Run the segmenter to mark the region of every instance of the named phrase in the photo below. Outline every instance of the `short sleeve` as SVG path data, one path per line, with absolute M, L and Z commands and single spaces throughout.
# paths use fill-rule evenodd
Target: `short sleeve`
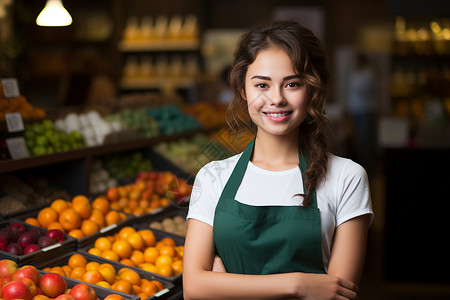
M 362 166 L 350 160 L 349 159 L 343 171 L 344 173 L 342 177 L 341 177 L 343 181 L 340 186 L 342 187 L 336 213 L 336 227 L 345 222 L 353 218 L 367 214 L 370 214 L 370 224 L 372 223 L 374 215 L 372 207 L 370 191 L 367 173 Z

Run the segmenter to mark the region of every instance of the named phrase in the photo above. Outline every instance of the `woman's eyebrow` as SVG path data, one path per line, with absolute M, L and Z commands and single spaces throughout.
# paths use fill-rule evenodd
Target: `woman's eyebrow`
M 257 75 L 254 76 L 250 78 L 253 79 L 259 79 L 264 80 L 271 81 L 271 78 L 267 76 Z M 283 81 L 287 81 L 292 79 L 301 78 L 297 75 L 289 75 L 291 76 L 287 76 L 283 78 Z

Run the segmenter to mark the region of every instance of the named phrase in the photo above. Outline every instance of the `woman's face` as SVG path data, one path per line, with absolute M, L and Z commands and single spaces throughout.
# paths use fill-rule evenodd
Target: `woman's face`
M 248 66 L 245 81 L 245 97 L 247 101 L 250 117 L 260 130 L 273 135 L 285 135 L 298 132 L 298 127 L 305 120 L 307 113 L 307 90 L 303 80 L 294 71 L 291 60 L 287 54 L 279 48 L 270 48 L 260 52 L 253 63 Z

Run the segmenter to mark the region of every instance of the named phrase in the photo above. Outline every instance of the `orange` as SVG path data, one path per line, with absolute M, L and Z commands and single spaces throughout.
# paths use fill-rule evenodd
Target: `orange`
M 144 243 L 146 247 L 155 246 L 156 244 L 156 238 L 154 234 L 151 230 L 147 229 L 141 229 L 143 230 L 139 230 L 138 232 L 141 236 L 143 239 Z
M 90 270 L 83 274 L 82 281 L 83 281 L 87 283 L 95 284 L 98 282 L 103 280 L 103 277 L 101 273 L 97 270 Z
M 177 260 L 173 262 L 171 266 L 175 274 L 181 274 L 183 270 L 183 261 L 179 260 Z
M 77 195 L 79 196 L 75 196 L 72 200 L 72 208 L 79 213 L 82 219 L 87 219 L 90 217 L 92 209 L 89 201 L 88 198 L 82 195 Z
M 145 299 L 149 297 L 148 295 L 142 292 L 139 293 L 135 295 L 141 299 Z
M 106 193 L 106 197 L 108 200 L 113 202 L 118 200 L 120 196 L 119 191 L 117 187 L 111 187 L 107 189 Z
M 161 266 L 167 265 L 170 266 L 173 262 L 173 261 L 172 257 L 165 255 L 161 255 L 156 259 L 155 264 L 160 270 Z
M 124 258 L 119 261 L 120 263 L 131 267 L 135 267 L 136 266 L 132 260 L 128 258 Z
M 116 277 L 116 273 L 115 269 L 112 269 L 108 267 L 100 267 L 98 270 L 102 275 L 105 281 L 109 283 L 109 284 L 113 284 L 115 281 Z
M 29 217 L 25 219 L 25 223 L 38 227 L 42 227 L 37 219 L 33 217 Z
M 115 294 L 110 294 L 103 299 L 104 300 L 124 300 L 126 299 L 121 296 L 122 295 Z
M 108 200 L 105 196 L 98 196 L 92 203 L 92 208 L 95 209 L 99 210 L 104 215 L 105 215 L 109 212 L 110 208 L 110 204 Z
M 112 250 L 106 250 L 101 253 L 101 257 L 103 257 L 103 258 L 118 262 L 119 261 L 119 257 L 117 253 Z
M 122 210 L 124 208 L 120 206 L 118 201 L 114 202 L 113 201 L 110 205 L 110 209 L 118 210 Z
M 66 231 L 70 231 L 74 229 L 80 228 L 81 222 L 81 218 L 77 211 L 71 208 L 67 208 L 61 212 L 59 216 L 59 222 Z
M 109 283 L 106 281 L 100 281 L 96 283 L 96 285 L 106 288 L 111 289 L 111 287 L 110 283 Z
M 126 197 L 122 197 L 118 200 L 117 204 L 120 208 L 120 210 L 121 210 L 128 206 L 129 199 Z
M 68 265 L 73 269 L 76 267 L 81 267 L 85 268 L 85 267 L 87 263 L 87 259 L 82 255 L 78 253 L 71 255 L 68 261 Z
M 143 283 L 141 286 L 141 292 L 147 295 L 147 297 L 151 297 L 152 296 L 159 291 L 158 285 L 157 287 L 153 282 L 148 281 L 148 282 Z
M 136 266 L 140 265 L 140 264 L 145 262 L 144 257 L 144 253 L 142 251 L 138 250 L 134 250 L 131 255 L 130 258 Z
M 127 215 L 123 212 L 119 212 L 120 221 L 123 221 L 127 219 Z
M 62 267 L 67 277 L 69 277 L 72 271 L 72 268 L 70 266 L 66 265 L 62 266 Z
M 110 287 L 114 290 L 125 293 L 130 294 L 132 290 L 132 284 L 129 282 L 125 280 L 120 279 L 120 280 L 115 281 L 115 283 Z
M 159 290 L 165 289 L 164 288 L 163 284 L 159 281 L 155 280 L 150 281 L 157 286 Z
M 136 231 L 133 227 L 129 226 L 124 226 L 118 233 L 118 235 L 120 239 L 127 240 L 127 239 L 131 234 L 136 232 Z
M 127 271 L 123 272 L 119 275 L 120 279 L 121 279 L 125 280 L 129 282 L 133 285 L 139 285 L 141 284 L 141 280 L 140 276 L 136 271 L 132 270 L 125 270 Z
M 170 200 L 168 198 L 164 197 L 160 199 L 160 205 L 163 206 L 169 206 L 170 204 Z
M 89 235 L 96 233 L 100 230 L 100 226 L 95 222 L 91 220 L 87 219 L 86 219 L 82 221 L 81 225 L 81 229 L 86 236 Z
M 154 264 L 150 263 L 144 263 L 138 266 L 140 267 L 140 268 L 145 271 L 153 273 L 158 273 L 158 269 Z
M 94 247 L 103 251 L 111 249 L 112 243 L 107 237 L 98 237 L 94 244 Z
M 32 300 L 49 300 L 50 298 L 44 295 L 37 295 L 33 297 Z M 111 300 L 113 299 L 108 299 Z M 119 300 L 118 298 L 117 300 Z
M 42 227 L 44 228 L 48 228 L 47 227 L 50 223 L 55 222 L 58 220 L 58 212 L 52 208 L 51 207 L 47 207 L 40 210 L 40 212 L 38 214 L 37 219 Z
M 174 246 L 172 247 L 176 246 L 176 245 L 175 241 L 171 238 L 167 237 L 163 237 L 165 238 L 161 239 L 161 243 L 162 241 L 165 245 L 170 246 Z
M 78 239 L 80 239 L 84 237 L 85 237 L 85 236 L 81 229 L 72 229 L 72 230 L 68 232 L 68 235 Z
M 116 240 L 112 245 L 112 250 L 116 253 L 117 253 L 120 258 L 128 258 L 130 257 L 132 252 L 132 248 L 130 244 L 127 241 L 123 240 Z
M 178 254 L 173 246 L 163 246 L 159 249 L 160 255 L 166 255 L 172 257 L 172 258 L 176 256 Z
M 132 214 L 136 216 L 140 216 L 144 214 L 145 213 L 145 209 L 141 207 L 137 207 L 132 210 Z
M 107 226 L 114 224 L 116 224 L 120 222 L 120 216 L 118 212 L 114 210 L 112 210 L 108 212 L 105 217 L 105 221 Z
M 52 273 L 56 273 L 62 276 L 66 276 L 66 277 L 68 276 L 65 272 L 63 268 L 59 266 L 54 266 L 56 267 L 52 267 L 50 272 Z
M 142 237 L 138 232 L 134 232 L 129 235 L 127 239 L 126 239 L 133 248 L 135 250 L 140 250 L 144 248 L 144 241 Z
M 108 263 L 104 263 L 100 265 L 99 268 L 100 269 L 105 268 L 109 268 L 115 272 L 116 272 L 116 271 L 112 264 Z
M 94 248 L 90 248 L 88 251 L 88 253 L 96 256 L 100 256 L 102 255 L 102 251 L 100 249 Z
M 100 227 L 101 228 L 105 227 L 105 217 L 103 213 L 99 210 L 94 208 L 92 211 L 91 215 L 89 218 L 89 220 L 91 220 L 97 223 Z
M 177 257 L 178 259 L 182 260 L 184 256 L 184 246 L 182 245 L 180 246 L 176 246 L 175 249 L 177 253 Z
M 100 265 L 100 263 L 95 261 L 91 261 L 87 263 L 85 267 L 86 271 L 94 270 L 98 270 L 98 269 Z
M 61 213 L 64 209 L 68 208 L 68 204 L 65 200 L 61 199 L 57 199 L 53 201 L 50 206 L 52 208 L 59 213 Z
M 159 250 L 154 247 L 147 247 L 145 251 L 144 252 L 144 258 L 145 262 L 150 263 L 155 263 L 157 258 L 159 257 Z
M 56 229 L 57 229 L 63 232 L 64 233 L 66 233 L 65 229 L 62 226 L 59 222 L 55 221 L 56 222 L 51 222 L 49 225 L 48 223 L 47 230 Z
M 84 274 L 86 271 L 84 267 L 77 267 L 73 268 L 71 273 L 69 277 L 73 279 L 81 280 L 82 279 Z
M 163 276 L 170 277 L 174 276 L 174 272 L 171 267 L 170 265 L 160 265 L 162 266 L 158 267 L 158 274 Z

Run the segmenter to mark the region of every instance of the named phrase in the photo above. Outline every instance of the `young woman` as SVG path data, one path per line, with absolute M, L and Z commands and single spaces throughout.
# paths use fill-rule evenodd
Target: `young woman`
M 350 160 L 338 157 L 327 152 L 324 130 L 326 117 L 324 113 L 328 75 L 325 63 L 325 55 L 320 42 L 311 31 L 294 22 L 280 21 L 268 27 L 257 28 L 243 35 L 238 44 L 230 77 L 234 96 L 227 115 L 230 128 L 236 131 L 246 128 L 256 129 L 255 139 L 248 145 L 244 152 L 224 160 L 209 163 L 200 170 L 195 180 L 188 216 L 189 222 L 184 255 L 183 289 L 185 299 L 356 299 L 364 260 L 368 228 L 373 216 L 367 177 L 363 168 Z

